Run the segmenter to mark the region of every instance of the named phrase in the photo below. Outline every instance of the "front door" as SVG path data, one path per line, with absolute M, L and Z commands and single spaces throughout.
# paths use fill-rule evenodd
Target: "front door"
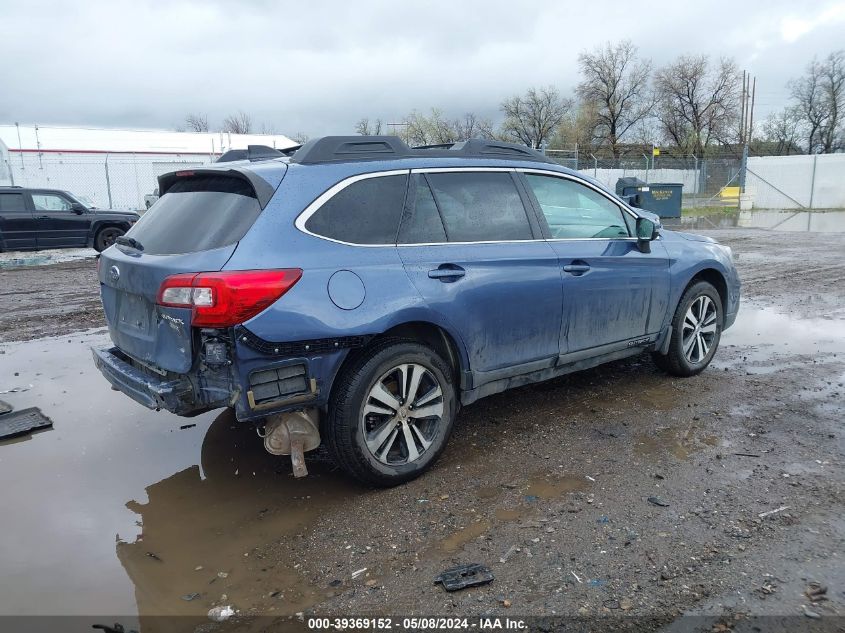
M 32 191 L 31 195 L 38 232 L 37 240 L 39 249 L 71 247 L 82 247 L 86 245 L 91 223 L 91 214 L 87 212 L 80 212 L 73 210 L 71 199 L 57 192 L 49 191 Z
M 525 181 L 541 211 L 548 228 L 551 245 L 559 259 L 562 276 L 564 302 L 561 335 L 561 355 L 594 349 L 597 355 L 609 351 L 608 347 L 622 347 L 659 331 L 667 308 L 669 289 L 669 263 L 665 249 L 659 241 L 652 242 L 651 253 L 640 252 L 634 235 L 635 217 L 604 192 L 572 177 L 525 172 Z
M 468 353 L 475 385 L 531 370 L 558 355 L 562 292 L 557 257 L 547 242 L 539 238 L 539 226 L 530 220 L 524 204 L 528 200 L 520 193 L 512 171 L 422 170 L 414 174 L 399 234 L 399 253 L 407 273 L 427 304 L 442 316 L 460 336 Z
M 8 250 L 25 249 L 36 249 L 36 221 L 23 193 L 12 190 L 0 192 L 0 236 L 3 248 Z

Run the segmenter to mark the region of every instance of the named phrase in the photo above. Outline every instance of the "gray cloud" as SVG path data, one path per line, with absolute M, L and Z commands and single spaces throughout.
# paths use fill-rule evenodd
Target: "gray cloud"
M 785 81 L 799 74 L 810 59 L 842 46 L 845 6 L 843 0 L 797 3 L 791 1 L 690 3 L 665 0 L 641 3 L 608 1 L 591 2 L 472 0 L 398 2 L 383 0 L 347 2 L 210 1 L 90 0 L 76 3 L 0 0 L 0 122 L 141 127 L 173 127 L 190 111 L 206 112 L 215 126 L 231 111 L 241 109 L 284 133 L 306 132 L 311 135 L 349 132 L 362 115 L 396 121 L 412 109 L 439 107 L 455 117 L 470 109 L 495 119 L 501 99 L 533 85 L 555 85 L 566 93 L 577 84 L 576 56 L 580 50 L 629 36 L 658 66 L 685 52 L 731 56 L 758 77 L 759 117 L 786 103 Z

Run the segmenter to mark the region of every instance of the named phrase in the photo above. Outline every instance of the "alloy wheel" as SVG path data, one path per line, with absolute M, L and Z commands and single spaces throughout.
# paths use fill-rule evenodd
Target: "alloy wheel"
M 713 344 L 717 334 L 717 320 L 718 316 L 716 306 L 712 299 L 705 295 L 701 295 L 692 302 L 685 315 L 682 328 L 682 342 L 684 357 L 692 364 L 701 363 L 707 356 Z
M 365 444 L 372 455 L 381 463 L 392 466 L 416 462 L 430 448 L 443 423 L 444 405 L 442 388 L 433 372 L 420 364 L 410 363 L 399 365 L 384 373 L 370 389 L 364 402 L 362 430 Z

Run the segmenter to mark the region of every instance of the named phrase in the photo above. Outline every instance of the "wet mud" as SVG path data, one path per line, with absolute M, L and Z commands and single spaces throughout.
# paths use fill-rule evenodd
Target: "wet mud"
M 736 325 L 725 333 L 713 365 L 691 380 L 666 377 L 644 356 L 487 398 L 464 409 L 442 460 L 426 477 L 390 490 L 370 490 L 349 481 L 318 457 L 309 456 L 309 478 L 294 480 L 288 459 L 266 455 L 254 430 L 223 410 L 188 419 L 149 411 L 110 389 L 91 363 L 88 347 L 108 340 L 103 328 L 19 342 L 59 328 L 44 311 L 34 325 L 15 326 L 30 300 L 24 297 L 0 318 L 0 391 L 20 389 L 0 396 L 17 408 L 37 406 L 54 421 L 54 429 L 0 444 L 0 481 L 5 482 L 0 520 L 0 615 L 77 615 L 87 622 L 114 613 L 145 631 L 164 630 L 158 616 L 177 616 L 184 631 L 211 624 L 206 614 L 213 606 L 232 605 L 239 614 L 218 630 L 287 630 L 302 625 L 297 615 L 515 614 L 648 616 L 665 626 L 684 613 L 778 614 L 804 617 L 804 606 L 824 615 L 845 615 L 845 574 L 840 563 L 845 549 L 845 439 L 845 301 L 842 290 L 844 235 L 729 229 L 710 233 L 734 248 L 746 296 Z M 78 275 L 77 295 L 69 301 L 67 328 L 78 331 L 98 322 L 84 306 L 97 304 L 92 264 L 85 261 L 0 272 L 4 295 L 10 287 L 46 292 L 52 276 Z M 432 579 L 444 568 L 468 562 L 488 564 L 497 578 L 492 584 L 447 595 Z M 829 585 L 828 600 L 812 606 L 802 592 L 812 579 Z

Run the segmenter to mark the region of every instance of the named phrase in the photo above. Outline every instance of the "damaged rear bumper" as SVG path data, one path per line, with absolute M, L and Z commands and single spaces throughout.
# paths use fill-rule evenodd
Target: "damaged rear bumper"
M 192 386 L 188 378 L 170 379 L 153 376 L 135 367 L 125 360 L 123 354 L 116 348 L 103 349 L 91 348 L 95 364 L 99 370 L 112 386 L 148 408 L 156 410 L 164 409 L 177 414 L 186 414 L 196 409 Z

